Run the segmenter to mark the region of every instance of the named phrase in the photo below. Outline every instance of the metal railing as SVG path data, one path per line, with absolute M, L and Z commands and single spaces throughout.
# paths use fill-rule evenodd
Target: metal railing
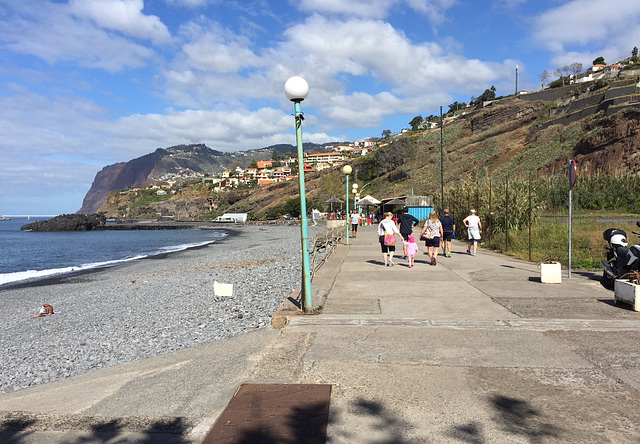
M 311 268 L 311 278 L 313 279 L 315 273 L 328 259 L 342 239 L 345 234 L 344 226 L 334 226 L 325 228 L 324 232 L 317 234 L 310 244 Z

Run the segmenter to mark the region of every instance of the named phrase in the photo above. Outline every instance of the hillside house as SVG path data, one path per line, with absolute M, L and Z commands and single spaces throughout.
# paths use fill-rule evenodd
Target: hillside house
M 425 120 L 423 120 L 418 126 L 419 129 L 424 130 L 429 130 L 434 129 L 438 127 L 438 123 Z
M 273 175 L 273 171 L 271 170 L 266 169 L 262 169 L 258 171 L 256 175 L 256 178 L 261 179 L 267 179 L 272 177 Z
M 275 179 L 281 179 L 285 177 L 286 175 L 283 169 L 275 169 L 274 171 L 273 169 L 272 177 Z
M 313 153 L 305 154 L 305 157 L 308 163 L 315 164 L 321 163 L 327 163 L 332 164 L 339 161 L 344 161 L 344 155 L 342 152 L 334 151 L 335 152 L 323 153 Z
M 318 163 L 315 165 L 315 169 L 318 171 L 320 171 L 331 168 L 332 166 L 331 164 L 327 163 Z
M 262 169 L 271 168 L 274 161 L 268 160 L 265 161 L 257 161 L 257 167 L 259 170 Z

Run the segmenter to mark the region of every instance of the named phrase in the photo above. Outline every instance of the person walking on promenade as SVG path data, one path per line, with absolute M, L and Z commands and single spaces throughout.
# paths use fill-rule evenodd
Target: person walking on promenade
M 419 220 L 408 212 L 407 208 L 404 208 L 402 214 L 398 219 L 399 229 L 400 234 L 404 240 L 402 241 L 407 241 L 412 232 L 413 227 L 419 223 Z M 408 254 L 406 244 L 403 242 L 404 259 L 407 259 Z
M 442 227 L 443 231 L 442 246 L 443 255 L 447 257 L 451 257 L 451 239 L 455 232 L 455 222 L 453 218 L 449 215 L 449 209 L 444 209 L 444 216 L 440 220 Z
M 393 213 L 389 212 L 384 213 L 384 218 L 380 223 L 378 227 L 378 235 L 381 246 L 382 253 L 385 266 L 393 266 L 396 264 L 392 261 L 395 250 L 395 238 L 397 234 L 400 234 L 396 225 L 393 221 Z
M 352 229 L 352 237 L 355 238 L 357 237 L 358 226 L 360 222 L 360 216 L 357 211 L 358 210 L 354 210 L 350 217 L 350 221 Z
M 474 256 L 477 256 L 477 247 L 478 243 L 481 238 L 482 226 L 480 219 L 476 214 L 475 208 L 470 210 L 470 215 L 466 217 L 463 221 L 468 230 L 468 246 L 467 253 Z M 473 253 L 471 251 L 473 246 Z
M 409 268 L 412 268 L 414 265 L 414 261 L 415 255 L 418 250 L 418 246 L 413 235 L 409 235 L 407 240 L 403 240 L 403 246 L 406 251 L 409 262 Z
M 402 213 L 398 219 L 398 225 L 400 225 L 400 236 L 402 236 L 403 241 L 402 249 L 404 253 L 404 258 L 407 259 L 407 246 L 404 242 L 409 240 L 409 235 L 413 234 L 413 229 L 420 221 L 415 217 L 410 214 L 406 208 L 402 210 Z
M 428 248 L 428 253 L 431 261 L 431 265 L 435 266 L 437 262 L 436 258 L 439 250 L 440 240 L 443 236 L 443 228 L 435 210 L 432 210 L 428 218 L 425 222 L 420 235 L 420 239 L 425 238 L 425 244 Z

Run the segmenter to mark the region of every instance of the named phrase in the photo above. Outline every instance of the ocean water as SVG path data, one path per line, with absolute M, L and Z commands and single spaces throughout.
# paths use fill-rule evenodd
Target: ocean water
M 227 236 L 224 230 L 199 229 L 159 230 L 64 232 L 38 232 L 20 231 L 20 226 L 33 221 L 37 218 L 14 217 L 7 221 L 0 221 L 0 291 L 3 285 L 25 281 L 42 279 L 99 268 L 113 266 L 159 254 L 176 252 L 213 243 Z

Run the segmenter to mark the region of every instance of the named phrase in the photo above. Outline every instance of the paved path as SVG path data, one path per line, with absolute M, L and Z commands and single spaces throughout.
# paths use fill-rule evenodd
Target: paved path
M 613 303 L 613 293 L 601 287 L 596 274 L 574 272 L 560 284 L 541 284 L 537 265 L 482 250 L 476 258 L 465 254 L 466 245 L 456 241 L 452 258 L 440 257 L 436 267 L 428 266 L 423 247 L 412 270 L 398 257 L 396 267 L 383 267 L 374 227 L 364 227 L 349 246 L 341 245 L 313 280 L 314 305 L 324 306 L 321 315 L 291 316 L 285 329 L 265 329 L 227 340 L 0 396 L 0 411 L 27 412 L 13 417 L 18 431 L 0 433 L 0 441 L 22 443 L 121 442 L 199 442 L 242 382 L 314 383 L 333 384 L 328 443 L 639 443 L 640 435 L 640 314 Z M 159 433 L 163 431 L 183 431 L 182 435 Z

